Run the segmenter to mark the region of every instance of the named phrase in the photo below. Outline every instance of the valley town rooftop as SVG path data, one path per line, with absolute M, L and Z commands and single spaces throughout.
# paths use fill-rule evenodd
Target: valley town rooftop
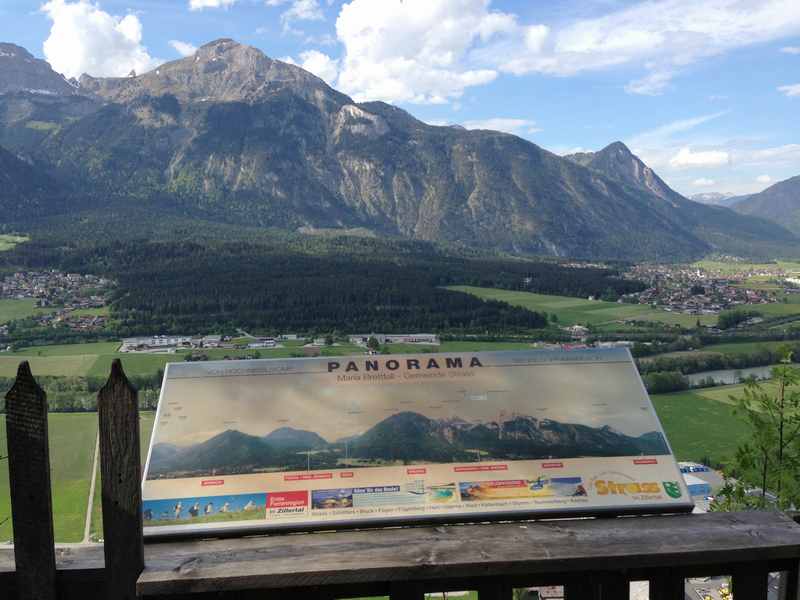
M 777 593 L 780 600 L 798 600 L 798 572 L 800 564 L 800 527 L 789 514 L 778 512 L 716 513 L 469 524 L 443 523 L 438 526 L 409 527 L 162 542 L 143 542 L 138 397 L 116 360 L 106 386 L 98 393 L 104 544 L 55 547 L 53 542 L 46 395 L 34 380 L 27 362 L 21 365 L 15 385 L 7 396 L 7 425 L 15 546 L 0 550 L 0 598 L 40 599 L 223 598 L 231 599 L 310 598 L 328 599 L 388 595 L 393 600 L 423 600 L 425 592 L 477 589 L 480 600 L 511 600 L 514 588 L 542 585 L 563 585 L 566 600 L 619 600 L 629 598 L 629 582 L 647 580 L 650 600 L 685 600 L 685 577 L 731 575 L 735 600 L 767 600 L 771 573 L 781 572 Z

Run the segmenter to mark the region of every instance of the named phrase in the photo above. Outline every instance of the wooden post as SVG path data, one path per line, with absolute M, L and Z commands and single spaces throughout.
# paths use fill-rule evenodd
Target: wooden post
M 390 600 L 425 600 L 425 590 L 423 585 L 419 582 L 392 582 L 390 585 L 390 592 L 389 594 Z
M 53 527 L 46 394 L 37 384 L 31 372 L 29 362 L 20 363 L 16 380 L 11 390 L 6 394 L 6 422 L 15 563 L 18 598 L 26 600 L 54 600 L 56 596 L 55 575 L 56 571 Z
M 679 573 L 669 570 L 665 570 L 655 575 L 649 579 L 649 600 L 684 600 L 685 596 L 685 578 Z
M 603 580 L 601 584 L 601 596 L 602 600 L 629 600 L 630 596 L 630 583 L 627 578 L 622 575 L 613 574 Z
M 564 585 L 564 600 L 602 600 L 600 584 L 588 581 L 581 582 L 569 582 Z
M 754 564 L 746 565 L 733 572 L 732 579 L 732 594 L 734 600 L 767 600 L 768 594 L 768 572 L 765 566 L 761 564 L 756 563 Z
M 780 573 L 779 580 L 778 600 L 800 600 L 800 593 L 798 593 L 798 573 L 800 572 L 799 565 L 796 561 L 792 569 Z
M 115 600 L 133 600 L 136 596 L 136 582 L 144 567 L 139 419 L 137 392 L 125 376 L 120 359 L 113 360 L 110 377 L 98 394 L 104 549 L 107 580 L 107 598 Z
M 479 600 L 512 600 L 513 594 L 513 587 L 505 583 L 501 580 L 494 580 L 487 583 L 481 583 L 477 588 L 478 596 Z

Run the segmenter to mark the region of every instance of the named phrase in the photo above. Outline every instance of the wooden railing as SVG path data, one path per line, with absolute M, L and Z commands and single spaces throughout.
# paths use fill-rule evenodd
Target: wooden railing
M 798 566 L 800 562 L 800 526 L 788 515 L 777 512 L 722 513 L 493 523 L 294 534 L 143 544 L 142 531 L 137 393 L 124 376 L 120 362 L 115 362 L 108 383 L 98 394 L 104 544 L 54 547 L 50 493 L 46 395 L 34 380 L 27 363 L 21 365 L 16 383 L 6 397 L 6 419 L 15 549 L 0 550 L 0 598 L 63 600 L 200 597 L 233 599 L 346 598 L 389 595 L 392 600 L 421 600 L 426 592 L 477 590 L 480 600 L 511 600 L 514 589 L 545 585 L 563 586 L 566 600 L 627 600 L 630 581 L 648 581 L 651 600 L 684 600 L 685 578 L 729 574 L 735 600 L 765 600 L 776 595 L 782 600 L 798 600 Z M 779 588 L 769 597 L 769 588 L 775 580 Z M 768 574 L 781 573 L 777 581 Z

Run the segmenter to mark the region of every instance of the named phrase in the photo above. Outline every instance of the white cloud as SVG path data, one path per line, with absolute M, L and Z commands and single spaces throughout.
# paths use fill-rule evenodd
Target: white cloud
M 71 2 L 64 0 L 52 0 L 41 6 L 41 10 L 52 22 L 50 33 L 43 46 L 44 55 L 53 68 L 69 77 L 77 77 L 84 73 L 96 76 L 125 76 L 132 70 L 141 73 L 152 69 L 159 61 L 150 56 L 142 43 L 142 26 L 137 16 L 130 14 L 123 17 L 113 16 L 101 10 L 98 5 L 86 0 Z
M 756 182 L 764 184 L 769 184 L 772 180 L 772 178 L 768 175 L 764 174 L 756 177 Z
M 661 95 L 667 87 L 674 75 L 672 71 L 657 71 L 649 74 L 642 78 L 629 82 L 625 87 L 625 91 L 631 94 L 635 94 L 653 96 Z
M 800 96 L 800 83 L 796 84 L 788 85 L 778 87 L 780 88 L 777 89 L 788 97 L 796 97 Z
M 285 62 L 299 66 L 319 77 L 330 85 L 334 84 L 338 75 L 339 67 L 339 61 L 330 57 L 323 53 L 316 50 L 303 51 L 299 56 L 299 61 L 294 60 L 291 56 L 280 59 Z
M 789 165 L 800 164 L 800 144 L 786 144 L 779 146 L 759 149 L 741 153 L 737 158 L 737 163 L 748 165 Z
M 526 119 L 497 117 L 481 120 L 474 120 L 464 121 L 463 126 L 467 129 L 483 129 L 503 132 L 521 136 L 527 134 L 532 134 L 541 131 L 533 120 Z
M 795 0 L 661 0 L 648 0 L 616 10 L 602 17 L 547 23 L 522 23 L 517 15 L 492 9 L 492 0 L 351 0 L 342 6 L 337 21 L 337 34 L 345 49 L 339 86 L 358 99 L 381 99 L 395 102 L 444 103 L 460 97 L 469 87 L 487 84 L 501 73 L 520 75 L 535 73 L 567 77 L 586 71 L 621 67 L 638 70 L 642 73 L 624 87 L 631 94 L 661 95 L 689 64 L 745 46 L 773 41 L 800 32 L 800 3 Z M 281 5 L 291 0 L 266 0 L 269 5 Z
M 716 181 L 712 179 L 706 178 L 698 178 L 693 181 L 691 185 L 698 187 L 707 187 L 715 185 Z
M 789 46 L 781 48 L 781 52 L 789 54 L 800 55 L 800 47 L 792 46 Z
M 185 42 L 177 40 L 170 40 L 169 43 L 180 55 L 184 57 L 193 55 L 197 51 L 197 47 L 190 43 Z
M 638 150 L 661 147 L 665 146 L 676 134 L 688 132 L 707 122 L 712 121 L 728 114 L 728 111 L 719 111 L 717 112 L 684 119 L 679 119 L 640 133 L 630 138 L 627 142 L 629 146 Z
M 414 0 L 378 2 L 371 0 L 353 0 L 342 7 L 336 23 L 337 36 L 346 49 L 337 86 L 359 100 L 382 100 L 398 102 L 441 104 L 459 98 L 467 88 L 492 82 L 498 75 L 496 68 L 482 68 L 471 65 L 470 54 L 477 46 L 491 42 L 502 34 L 523 33 L 512 14 L 489 11 L 489 0 Z M 530 31 L 528 41 L 536 47 L 543 33 Z
M 196 11 L 197 10 L 202 10 L 206 8 L 226 8 L 234 4 L 237 0 L 190 0 L 189 5 L 190 10 Z
M 625 86 L 630 93 L 657 94 L 663 92 L 671 78 L 687 66 L 703 58 L 720 54 L 738 48 L 777 39 L 800 31 L 800 4 L 795 0 L 763 0 L 747 3 L 737 0 L 665 0 L 660 2 L 646 1 L 600 17 L 575 21 L 553 32 L 547 44 L 543 44 L 538 51 L 520 51 L 511 53 L 502 48 L 507 58 L 498 62 L 501 70 L 519 74 L 535 72 L 564 75 L 622 65 L 643 67 L 646 74 Z M 493 54 L 491 50 L 484 53 L 487 58 Z
M 296 21 L 317 21 L 324 20 L 324 14 L 318 0 L 266 0 L 265 5 L 272 7 L 288 5 L 288 7 L 281 15 L 281 22 L 283 26 L 284 32 L 303 33 L 292 29 L 292 24 Z
M 722 166 L 729 163 L 730 159 L 729 153 L 724 151 L 713 150 L 693 152 L 690 147 L 683 147 L 677 154 L 670 159 L 669 164 L 674 168 L 701 167 L 715 167 Z

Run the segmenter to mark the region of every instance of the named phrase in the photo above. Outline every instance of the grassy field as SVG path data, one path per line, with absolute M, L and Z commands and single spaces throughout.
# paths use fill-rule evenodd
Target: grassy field
M 778 268 L 790 273 L 795 272 L 800 274 L 800 262 L 790 261 L 777 261 L 773 263 L 759 263 L 705 260 L 701 260 L 694 263 L 693 265 L 708 271 L 713 271 L 728 275 L 732 275 L 745 272 L 772 270 Z
M 50 453 L 55 539 L 60 542 L 79 542 L 83 537 L 93 458 L 97 432 L 97 413 L 80 413 L 78 414 L 51 414 L 49 418 Z M 10 514 L 10 500 L 8 478 L 7 461 L 1 461 L 0 466 L 0 521 Z M 11 523 L 8 521 L 0 526 L 0 541 L 4 542 L 12 538 Z M 0 427 L 3 442 L 0 446 L 5 454 L 5 417 L 0 414 Z
M 728 354 L 750 354 L 762 349 L 766 349 L 775 350 L 792 342 L 778 341 L 770 341 L 766 342 L 746 342 L 732 343 L 716 344 L 705 346 L 700 350 L 702 352 Z
M 35 305 L 36 301 L 33 299 L 0 299 L 0 325 L 13 320 L 25 318 L 36 314 L 37 310 Z
M 35 376 L 86 376 L 103 378 L 109 374 L 112 361 L 117 358 L 121 359 L 126 373 L 131 376 L 144 376 L 154 374 L 171 362 L 183 362 L 189 351 L 181 351 L 171 354 L 118 353 L 120 342 L 101 342 L 96 343 L 29 347 L 10 354 L 0 354 L 0 376 L 10 377 L 14 375 L 21 360 L 29 360 Z M 446 342 L 442 347 L 411 345 L 393 345 L 390 350 L 395 353 L 408 352 L 421 352 L 426 349 L 444 352 L 517 349 L 530 347 L 530 344 L 520 343 L 467 342 Z M 222 360 L 227 357 L 242 358 L 256 354 L 262 358 L 288 358 L 302 353 L 301 343 L 286 342 L 285 347 L 270 349 L 244 350 L 214 349 L 202 350 L 212 360 Z M 364 348 L 344 343 L 321 348 L 321 356 L 339 356 L 364 353 Z
M 29 360 L 34 376 L 84 376 L 94 364 L 97 359 L 97 355 L 88 355 L 56 356 L 49 357 L 23 356 L 11 354 L 1 354 L 0 359 L 0 376 L 7 377 L 15 377 L 20 361 Z
M 22 236 L 4 234 L 0 234 L 0 251 L 5 251 L 9 250 L 13 248 L 18 244 L 28 241 L 29 238 Z
M 531 349 L 532 345 L 526 342 L 495 342 L 473 341 L 447 341 L 438 346 L 418 344 L 389 344 L 388 347 L 390 352 L 394 354 L 411 354 L 423 352 L 462 352 L 493 351 L 512 350 Z
M 699 318 L 702 325 L 714 325 L 717 320 L 716 316 L 710 315 L 695 316 L 668 312 L 637 304 L 622 304 L 613 302 L 595 301 L 579 298 L 538 294 L 526 292 L 468 286 L 451 286 L 447 289 L 468 293 L 485 300 L 496 300 L 535 311 L 556 314 L 560 325 L 584 324 L 599 325 L 626 320 L 648 321 L 693 328 Z
M 708 456 L 715 462 L 725 462 L 733 457 L 738 446 L 748 437 L 748 426 L 733 414 L 733 407 L 728 404 L 727 396 L 735 392 L 742 386 L 724 386 L 714 390 L 690 391 L 651 396 L 653 403 L 675 454 L 679 460 L 689 460 L 698 461 Z

